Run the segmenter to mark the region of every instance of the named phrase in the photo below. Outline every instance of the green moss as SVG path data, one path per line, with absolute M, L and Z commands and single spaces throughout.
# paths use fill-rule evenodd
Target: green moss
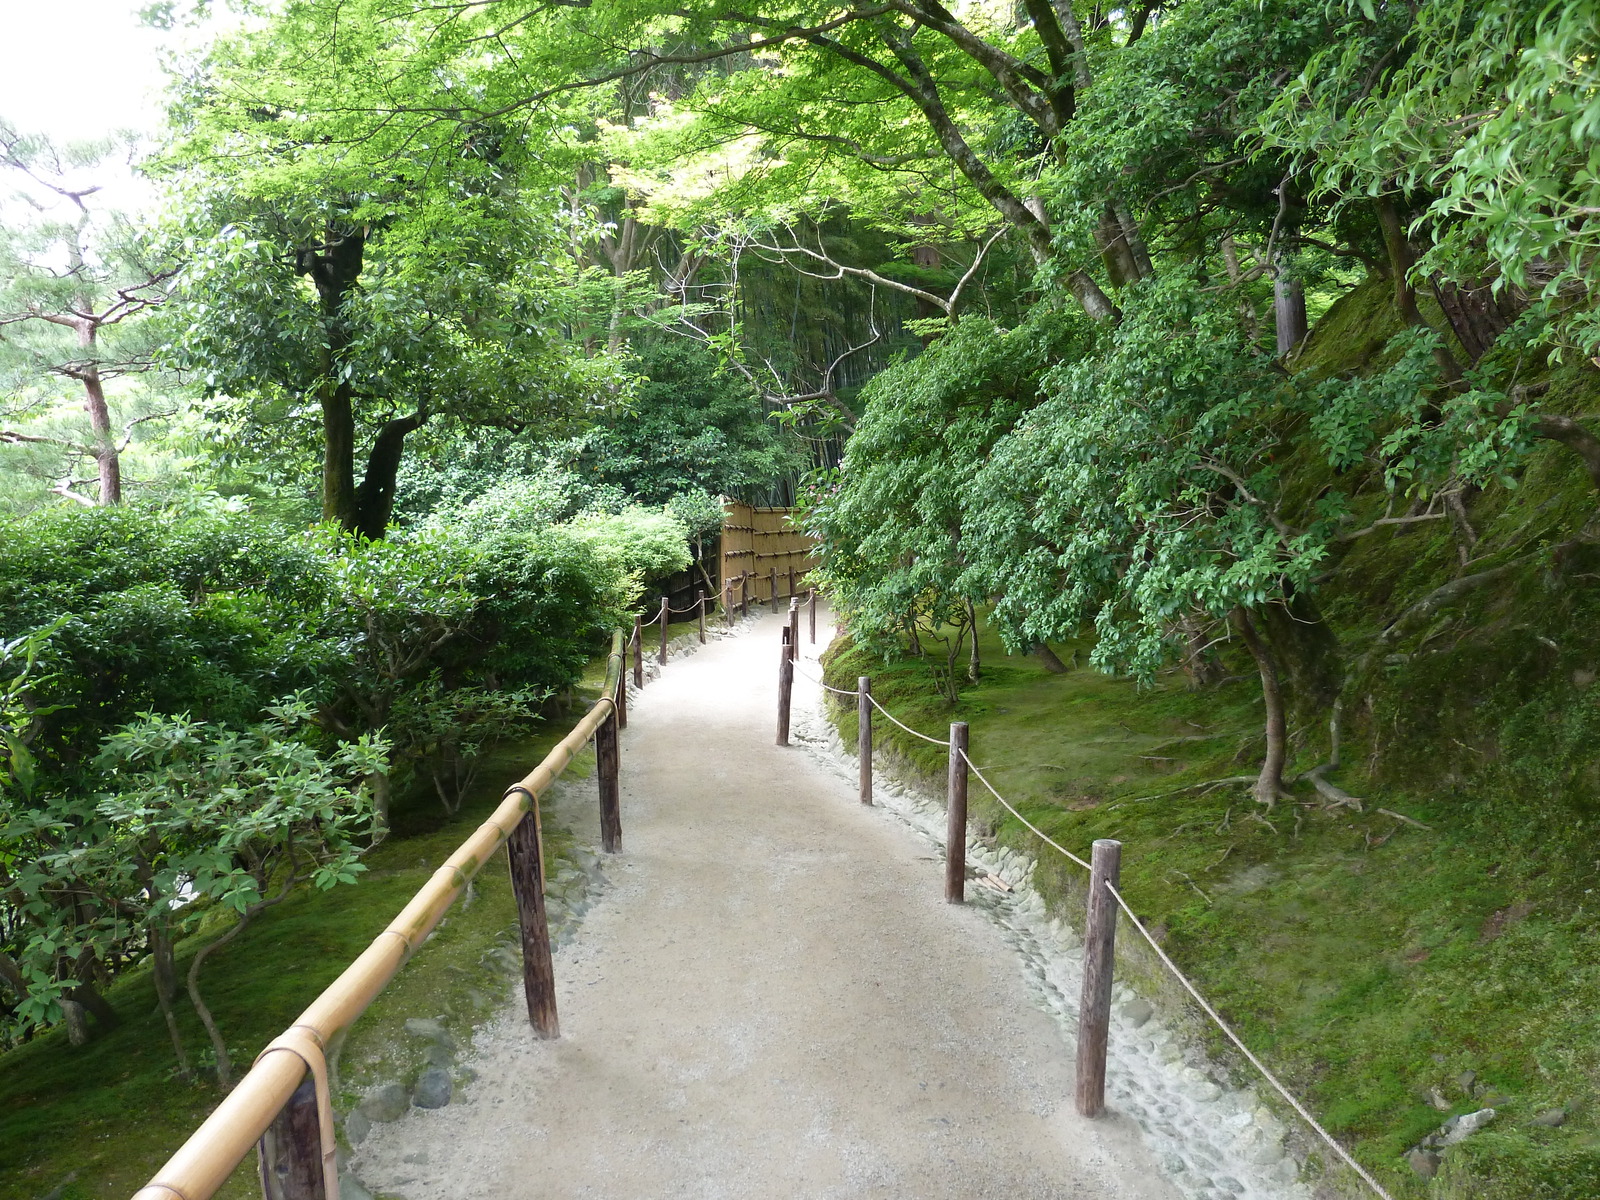
M 1595 1196 L 1591 1181 L 1599 1116 L 1590 1099 L 1600 1069 L 1600 923 L 1595 920 L 1593 851 L 1588 825 L 1573 826 L 1572 814 L 1544 822 L 1483 772 L 1450 790 L 1373 781 L 1358 767 L 1346 771 L 1345 785 L 1369 796 L 1365 812 L 1328 811 L 1307 791 L 1301 801 L 1261 813 L 1240 787 L 1179 791 L 1183 785 L 1253 771 L 1260 751 L 1258 688 L 1242 680 L 1208 693 L 1191 692 L 1177 676 L 1146 690 L 1081 669 L 1051 676 L 1029 658 L 1005 658 L 991 634 L 981 641 L 989 665 L 953 711 L 937 698 L 928 668 L 917 660 L 880 664 L 842 638 L 825 658 L 830 683 L 870 674 L 879 699 L 915 727 L 937 735 L 952 718 L 969 721 L 974 758 L 1006 796 L 1053 838 L 1080 852 L 1099 836 L 1124 841 L 1124 893 L 1245 1039 L 1399 1197 Z M 1403 1154 L 1446 1116 L 1426 1100 L 1436 1088 L 1461 1113 L 1498 1098 L 1497 1133 L 1448 1154 L 1450 1173 L 1431 1191 L 1403 1162 Z M 1036 877 L 1048 903 L 1072 917 L 1083 886 L 1078 871 L 972 788 L 975 829 L 1040 858 Z M 877 740 L 934 791 L 942 786 L 943 754 L 879 721 Z M 1122 969 L 1179 1003 L 1149 962 L 1132 955 Z M 1208 1046 L 1244 1080 L 1251 1074 L 1213 1030 Z M 1566 1107 L 1569 1122 L 1558 1130 L 1528 1124 L 1544 1108 Z M 1416 737 L 1438 781 L 1441 732 Z M 835 714 L 847 744 L 853 744 L 855 715 L 850 708 Z M 1423 820 L 1425 831 L 1376 810 L 1382 807 Z M 1532 819 L 1539 832 L 1520 837 L 1506 829 Z M 1533 762 L 1550 753 L 1547 739 L 1518 761 Z M 1468 1069 L 1479 1077 L 1473 1095 L 1457 1080 Z M 1551 833 L 1561 821 L 1577 831 L 1558 840 Z M 1444 685 L 1438 677 L 1426 685 L 1436 699 Z

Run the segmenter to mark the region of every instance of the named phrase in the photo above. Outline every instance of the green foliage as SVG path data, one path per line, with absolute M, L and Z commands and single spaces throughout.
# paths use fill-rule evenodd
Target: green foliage
M 823 538 L 821 578 L 868 643 L 883 648 L 920 627 L 928 632 L 965 621 L 965 601 L 983 599 L 985 592 L 967 587 L 961 577 L 984 548 L 973 538 L 966 496 L 977 473 L 999 439 L 1040 400 L 1038 380 L 1056 357 L 1073 354 L 1086 335 L 1081 322 L 1040 308 L 1020 328 L 1006 332 L 975 316 L 962 321 L 925 353 L 882 372 L 863 390 L 866 412 L 848 447 L 839 473 L 814 490 L 805 523 Z
M 631 599 L 636 598 L 644 584 L 686 569 L 692 560 L 688 545 L 688 532 L 683 523 L 668 510 L 634 506 L 613 514 L 595 514 L 580 516 L 568 526 L 572 536 L 591 547 L 596 557 L 628 582 Z
M 570 441 L 552 447 L 552 455 L 587 483 L 613 487 L 641 503 L 660 505 L 683 493 L 695 491 L 736 496 L 760 494 L 774 482 L 796 472 L 801 464 L 792 435 L 786 435 L 766 416 L 761 402 L 747 382 L 721 368 L 712 352 L 687 340 L 658 337 L 641 345 L 637 366 L 642 378 L 628 411 L 616 414 Z

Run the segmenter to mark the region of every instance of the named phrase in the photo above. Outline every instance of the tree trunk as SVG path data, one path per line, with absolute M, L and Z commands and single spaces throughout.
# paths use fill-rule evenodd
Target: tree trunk
M 1102 209 L 1096 228 L 1096 242 L 1112 286 L 1119 288 L 1138 281 L 1141 277 L 1140 268 L 1114 206 L 1108 202 Z
M 428 414 L 424 408 L 409 416 L 388 421 L 379 432 L 369 453 L 366 471 L 355 497 L 356 510 L 353 528 L 362 536 L 372 540 L 382 539 L 391 517 L 395 499 L 397 473 L 402 459 L 405 437 L 426 422 Z
M 319 366 L 322 375 L 318 391 L 324 426 L 323 519 L 337 522 L 348 531 L 356 529 L 358 508 L 354 476 L 354 393 L 351 383 L 343 374 L 352 339 L 345 307 L 364 266 L 364 233 L 357 231 L 342 232 L 329 228 L 324 246 L 300 252 L 296 268 L 311 278 L 318 291 L 322 319 L 327 338 Z
M 965 604 L 968 622 L 971 629 L 971 642 L 968 667 L 968 675 L 969 681 L 975 684 L 979 682 L 981 671 L 981 660 L 978 639 L 978 622 L 974 606 L 970 599 Z
M 1303 282 L 1297 277 L 1289 273 L 1280 262 L 1275 269 L 1274 288 L 1274 309 L 1276 332 L 1276 351 L 1279 358 L 1288 356 L 1303 342 L 1308 332 L 1308 324 Z
M 84 351 L 87 364 L 79 376 L 85 390 L 86 406 L 93 435 L 93 452 L 97 465 L 99 506 L 113 506 L 122 503 L 120 458 L 113 435 L 109 410 L 98 368 L 94 361 L 96 337 L 96 326 L 92 320 L 79 320 L 77 324 L 79 346 Z
M 1027 650 L 1027 654 L 1041 664 L 1050 674 L 1066 674 L 1069 669 L 1048 645 L 1043 642 L 1038 642 L 1031 645 Z
M 1378 218 L 1394 283 L 1394 302 L 1396 308 L 1409 325 L 1421 328 L 1432 328 L 1423 317 L 1417 305 L 1410 277 L 1415 261 L 1402 219 L 1393 200 L 1388 197 L 1380 197 L 1375 203 Z M 1447 382 L 1454 384 L 1463 380 L 1461 368 L 1447 348 L 1441 344 L 1433 353 Z
M 77 1047 L 85 1046 L 89 1040 L 89 1033 L 84 1008 L 74 1000 L 62 998 L 59 1002 L 70 1045 Z
M 1265 712 L 1266 755 L 1258 778 L 1253 787 L 1253 798 L 1270 809 L 1284 791 L 1282 777 L 1287 757 L 1287 728 L 1285 708 L 1277 670 L 1270 650 L 1258 635 L 1249 615 L 1242 607 L 1233 612 L 1234 623 L 1257 666 L 1262 685 Z
M 233 1080 L 230 1055 L 224 1039 L 209 1008 L 204 1001 L 198 986 L 199 974 L 205 960 L 214 952 L 232 941 L 247 925 L 252 914 L 246 911 L 229 931 L 198 950 L 190 965 L 186 979 L 186 987 L 191 1004 L 203 1025 L 213 1048 L 219 1086 L 225 1091 L 231 1089 Z
M 150 931 L 153 970 L 152 976 L 160 1008 L 174 1049 L 180 1077 L 186 1080 L 193 1078 L 193 1071 L 178 1024 L 174 1003 L 177 995 L 178 986 L 174 954 L 169 930 L 163 923 L 152 927 Z
M 324 440 L 324 455 L 322 485 L 322 515 L 324 520 L 335 521 L 347 530 L 355 528 L 357 512 L 353 467 L 354 445 L 354 419 L 352 399 L 348 384 L 334 379 L 336 368 L 331 354 L 322 365 L 326 374 L 321 400 Z

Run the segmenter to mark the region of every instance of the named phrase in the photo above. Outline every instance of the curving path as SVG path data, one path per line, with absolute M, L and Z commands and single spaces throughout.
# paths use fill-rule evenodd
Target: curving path
M 1128 1119 L 1080 1120 L 1072 1109 L 1072 1067 L 1052 1020 L 1030 1000 L 1015 953 L 983 915 L 941 902 L 941 867 L 907 827 L 857 803 L 854 792 L 801 749 L 773 746 L 779 618 L 769 616 L 672 664 L 633 701 L 622 743 L 623 854 L 606 862 L 607 885 L 570 944 L 555 955 L 563 1039 L 544 1043 L 530 1036 L 519 998 L 475 1040 L 477 1078 L 453 1105 L 375 1128 L 353 1162 L 368 1188 L 412 1200 L 526 1200 L 533 1197 L 843 1198 L 848 1197 L 1169 1200 L 1175 1196 Z M 796 709 L 815 702 L 816 684 L 797 676 Z M 801 631 L 806 669 L 816 674 L 815 653 Z

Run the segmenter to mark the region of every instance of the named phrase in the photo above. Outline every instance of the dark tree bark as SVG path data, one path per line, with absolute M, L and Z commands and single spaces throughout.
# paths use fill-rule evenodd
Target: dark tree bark
M 354 530 L 368 539 L 381 539 L 391 518 L 395 499 L 397 474 L 402 459 L 405 437 L 426 422 L 429 412 L 424 408 L 406 417 L 389 420 L 380 430 L 371 449 L 362 483 L 356 492 Z
M 300 251 L 297 266 L 300 273 L 310 276 L 317 290 L 327 341 L 323 353 L 318 399 L 322 410 L 324 433 L 322 516 L 352 530 L 357 527 L 358 505 L 354 475 L 355 420 L 353 387 L 340 370 L 353 338 L 345 309 L 363 269 L 365 238 L 363 231 L 329 229 L 325 245 Z

